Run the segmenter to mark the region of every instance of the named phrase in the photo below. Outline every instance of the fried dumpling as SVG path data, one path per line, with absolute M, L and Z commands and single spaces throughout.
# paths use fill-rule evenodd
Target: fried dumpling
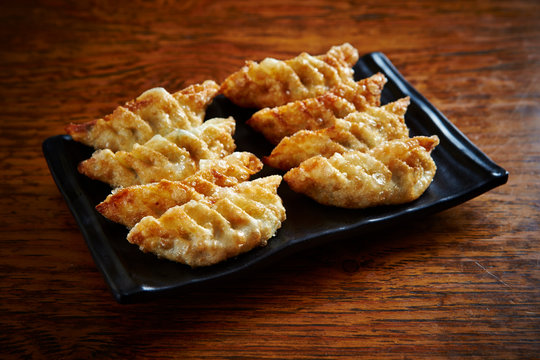
M 66 131 L 74 140 L 97 149 L 109 149 L 114 152 L 122 150 L 129 151 L 136 144 L 144 143 L 156 135 L 164 136 L 176 129 L 188 129 L 201 124 L 204 119 L 206 109 L 219 90 L 219 85 L 210 79 L 200 84 L 195 84 L 175 93 L 171 94 L 162 88 L 154 88 L 146 91 L 134 100 L 129 101 L 123 106 L 118 107 L 110 114 L 103 118 L 80 124 L 71 124 L 66 127 Z
M 159 257 L 186 264 L 195 267 L 212 265 L 240 254 L 259 246 L 264 246 L 280 227 L 286 216 L 281 199 L 276 192 L 282 179 L 279 174 L 241 183 L 233 187 L 223 187 L 213 196 L 200 200 L 192 200 L 182 205 L 172 207 L 158 218 L 151 216 L 145 217 L 132 228 L 127 237 L 129 242 L 138 245 L 142 251 L 154 253 Z
M 273 108 L 265 108 L 253 114 L 247 122 L 253 129 L 263 134 L 271 143 L 276 144 L 283 138 L 304 129 L 313 130 L 325 128 L 333 126 L 336 118 L 343 118 L 354 111 L 361 111 L 369 107 L 380 106 L 380 95 L 386 80 L 385 76 L 379 73 L 368 78 L 352 83 L 341 83 L 320 96 L 295 101 Z
M 293 191 L 305 194 L 321 204 L 347 208 L 363 208 L 381 205 L 399 204 L 413 201 L 423 194 L 432 181 L 436 170 L 436 166 L 429 153 L 438 145 L 439 140 L 437 136 L 426 137 L 420 136 L 404 140 L 394 140 L 383 143 L 367 152 L 355 151 L 349 151 L 342 153 L 336 153 L 329 158 L 321 156 L 312 157 L 286 173 L 284 179 Z
M 221 86 L 220 92 L 237 105 L 245 107 L 259 108 L 280 106 L 292 101 L 318 96 L 341 83 L 346 82 L 353 82 L 354 73 L 352 67 L 358 61 L 358 50 L 346 43 L 339 46 L 334 46 L 325 55 L 313 56 L 306 53 L 302 53 L 296 57 L 288 60 L 278 60 L 271 58 L 267 58 L 260 62 L 248 61 L 242 68 L 225 79 Z
M 108 183 L 113 187 L 139 185 L 159 181 L 163 179 L 172 180 L 180 180 L 197 172 L 200 159 L 222 158 L 235 150 L 235 144 L 232 135 L 235 129 L 235 120 L 230 116 L 229 118 L 215 118 L 206 121 L 199 126 L 188 130 L 175 129 L 164 137 L 157 134 L 144 144 L 134 144 L 132 151 L 122 151 L 114 152 L 108 149 L 97 150 L 90 159 L 84 161 L 79 164 L 78 170 L 88 177 Z
M 175 181 L 163 180 L 150 184 L 138 185 L 116 189 L 102 202 L 95 207 L 102 215 L 111 220 L 131 228 L 145 216 L 159 217 L 168 209 L 175 206 L 184 204 L 191 200 L 201 200 L 206 196 L 210 196 L 221 187 L 229 187 L 237 185 L 241 182 L 249 180 L 250 176 L 262 170 L 263 163 L 253 154 L 248 152 L 236 152 L 221 159 L 201 160 L 198 171 L 182 181 Z
M 299 165 L 303 161 L 317 155 L 331 157 L 335 152 L 342 153 L 349 150 L 367 151 L 385 141 L 397 139 L 408 139 L 408 131 L 404 117 L 410 99 L 406 97 L 381 107 L 369 107 L 362 111 L 354 112 L 342 119 L 334 119 L 332 126 L 317 130 L 301 130 L 290 136 L 283 138 L 268 157 L 264 158 L 265 163 L 275 168 L 286 170 Z

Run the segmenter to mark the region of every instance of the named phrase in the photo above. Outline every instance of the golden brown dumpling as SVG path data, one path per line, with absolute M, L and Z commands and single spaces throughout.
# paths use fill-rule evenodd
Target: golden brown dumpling
M 139 246 L 142 251 L 154 253 L 159 257 L 186 264 L 195 267 L 212 265 L 240 254 L 259 246 L 264 246 L 280 227 L 286 216 L 281 199 L 277 194 L 277 189 L 282 179 L 278 174 L 250 181 L 243 182 L 233 187 L 223 187 L 212 196 L 201 200 L 192 200 L 182 205 L 172 207 L 158 218 L 151 216 L 145 217 L 132 228 L 127 237 L 128 241 Z
M 247 152 L 236 152 L 221 159 L 201 160 L 199 170 L 194 174 L 181 181 L 175 181 L 163 180 L 155 183 L 139 185 L 116 189 L 102 202 L 95 207 L 104 216 L 113 221 L 131 228 L 145 216 L 159 217 L 168 209 L 175 206 L 184 204 L 191 200 L 201 200 L 206 196 L 210 196 L 221 187 L 229 187 L 237 185 L 241 182 L 249 180 L 250 176 L 256 173 L 262 169 L 263 164 L 254 154 Z
M 325 55 L 313 56 L 303 52 L 294 58 L 285 61 L 267 58 L 259 63 L 252 61 L 247 61 L 244 67 L 232 74 L 222 83 L 220 91 L 235 104 L 246 107 L 259 108 L 280 106 L 292 101 L 318 96 L 341 83 L 346 82 L 353 82 L 353 71 L 352 66 L 358 61 L 358 50 L 346 43 L 339 46 L 334 46 Z
M 83 161 L 78 168 L 80 172 L 91 178 L 105 182 L 114 187 L 138 185 L 159 181 L 163 179 L 172 180 L 181 180 L 191 175 L 197 171 L 200 160 L 207 159 L 220 158 L 229 154 L 236 148 L 232 135 L 235 128 L 235 120 L 230 116 L 229 118 L 215 118 L 206 121 L 199 126 L 188 130 L 177 129 L 170 132 L 166 136 L 156 135 L 143 144 L 134 144 L 132 151 L 123 151 L 113 152 L 109 149 L 97 150 L 90 159 Z
M 162 88 L 154 88 L 146 91 L 136 99 L 128 102 L 123 106 L 116 108 L 113 113 L 100 119 L 81 124 L 71 124 L 66 127 L 66 131 L 76 141 L 83 143 L 96 149 L 109 149 L 114 152 L 122 150 L 128 151 L 132 149 L 133 145 L 144 143 L 156 135 L 166 135 L 174 129 L 188 129 L 201 124 L 204 119 L 206 108 L 217 94 L 219 87 L 214 81 L 208 80 L 200 84 L 192 85 L 181 91 L 171 94 Z
M 310 158 L 286 173 L 283 178 L 294 191 L 305 194 L 321 204 L 347 208 L 362 208 L 383 205 L 400 204 L 415 200 L 428 188 L 435 174 L 436 166 L 430 154 L 439 141 L 437 136 L 427 137 L 420 136 L 404 140 L 394 140 L 383 143 L 367 152 L 355 151 L 349 151 L 342 153 L 336 153 L 329 158 L 318 156 Z
M 352 112 L 365 110 L 366 108 L 380 105 L 380 94 L 387 79 L 381 74 L 377 74 L 354 83 L 345 83 L 339 84 L 325 93 L 317 97 L 294 101 L 284 105 L 272 108 L 265 108 L 255 113 L 247 122 L 253 129 L 263 134 L 271 143 L 276 144 L 283 138 L 304 129 L 311 130 L 321 129 L 333 126 L 336 118 L 343 118 Z
M 334 119 L 332 127 L 316 130 L 301 130 L 290 136 L 282 139 L 269 156 L 264 159 L 265 163 L 278 169 L 287 170 L 298 165 L 303 161 L 317 155 L 330 158 L 335 152 L 342 153 L 349 150 L 367 151 L 385 141 L 397 139 L 408 139 L 408 131 L 404 117 L 410 99 L 407 97 L 381 107 L 368 107 L 363 111 L 354 112 L 342 119 Z

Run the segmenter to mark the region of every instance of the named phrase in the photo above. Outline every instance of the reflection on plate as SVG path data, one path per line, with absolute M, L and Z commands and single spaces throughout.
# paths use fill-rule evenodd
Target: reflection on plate
M 175 291 L 185 290 L 191 286 L 227 277 L 267 263 L 275 258 L 332 240 L 353 236 L 409 218 L 437 212 L 453 207 L 506 182 L 509 174 L 494 163 L 475 146 L 402 77 L 386 57 L 380 53 L 372 53 L 362 57 L 354 67 L 356 79 L 365 78 L 377 72 L 383 72 L 388 79 L 382 95 L 382 104 L 387 103 L 408 95 L 412 99 L 405 118 L 412 135 L 438 135 L 441 142 L 432 154 L 438 168 L 434 181 L 425 193 L 417 200 L 409 204 L 360 210 L 337 209 L 320 205 L 301 195 L 293 192 L 283 182 L 279 190 L 287 210 L 287 219 L 266 247 L 259 248 L 219 264 L 205 268 L 192 269 L 184 265 L 159 259 L 152 254 L 145 254 L 126 240 L 127 229 L 102 217 L 94 208 L 111 192 L 107 185 L 87 178 L 77 172 L 77 164 L 91 155 L 92 149 L 74 141 L 68 135 L 60 135 L 49 138 L 43 144 L 43 151 L 52 175 L 74 216 L 81 230 L 98 268 L 102 273 L 116 300 L 121 303 L 133 302 L 165 295 Z M 269 154 L 272 148 L 261 135 L 255 133 L 243 123 L 254 111 L 235 106 L 222 96 L 218 96 L 207 110 L 207 118 L 233 115 L 238 123 L 235 137 L 238 151 L 250 151 L 261 157 Z M 273 170 L 266 167 L 258 176 L 269 175 Z

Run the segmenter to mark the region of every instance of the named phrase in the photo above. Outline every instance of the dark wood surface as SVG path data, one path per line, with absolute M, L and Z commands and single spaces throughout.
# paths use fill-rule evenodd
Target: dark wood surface
M 196 358 L 409 358 L 478 358 L 531 359 L 540 357 L 540 20 L 539 1 L 371 1 L 177 1 L 18 1 L 4 1 L 0 6 L 0 174 L 0 253 L 0 358 Z M 402 74 L 484 152 L 510 173 L 508 183 L 454 208 L 409 222 L 406 226 L 330 244 L 285 258 L 236 280 L 216 284 L 177 296 L 141 304 L 121 305 L 115 302 L 95 265 L 74 220 L 51 177 L 40 147 L 45 138 L 63 133 L 65 124 L 98 118 L 149 88 L 161 86 L 173 91 L 210 78 L 220 82 L 248 59 L 259 60 L 265 57 L 289 58 L 304 50 L 315 55 L 347 40 L 363 54 L 377 50 L 386 54 Z

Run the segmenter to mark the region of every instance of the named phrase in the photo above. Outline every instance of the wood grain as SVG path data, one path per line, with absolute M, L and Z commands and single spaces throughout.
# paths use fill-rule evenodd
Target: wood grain
M 0 4 L 0 164 L 2 183 L 0 190 L 0 277 L 0 353 L 2 358 L 184 358 L 268 359 L 273 358 L 469 358 L 534 359 L 540 355 L 540 109 L 540 3 L 533 1 L 461 1 L 409 0 L 404 2 L 323 0 L 258 2 L 254 1 L 35 1 L 19 0 Z M 493 160 L 510 172 L 508 183 L 455 208 L 383 232 L 328 245 L 289 257 L 239 279 L 153 302 L 125 306 L 114 301 L 92 259 L 77 226 L 54 183 L 41 152 L 41 143 L 48 137 L 63 133 L 65 124 L 96 119 L 151 87 L 162 86 L 171 91 L 208 79 L 221 81 L 248 59 L 259 60 L 265 57 L 288 58 L 304 50 L 315 55 L 347 40 L 362 54 L 377 50 L 386 54 L 403 75 Z

